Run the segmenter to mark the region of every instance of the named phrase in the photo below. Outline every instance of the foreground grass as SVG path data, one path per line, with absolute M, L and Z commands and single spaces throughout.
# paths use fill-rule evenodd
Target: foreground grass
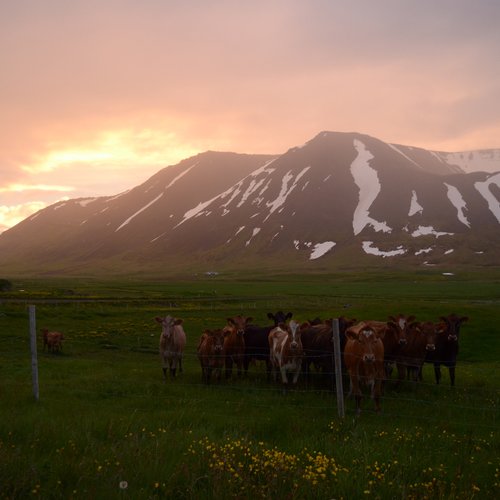
M 427 291 L 440 288 L 439 281 L 419 288 L 409 279 L 396 285 L 401 298 L 383 300 L 388 281 L 351 284 L 339 296 L 311 283 L 304 285 L 307 293 L 299 296 L 293 283 L 253 284 L 254 297 L 244 283 L 233 300 L 227 288 L 224 298 L 203 300 L 207 284 L 175 286 L 175 298 L 146 293 L 157 286 L 134 287 L 101 285 L 95 295 L 113 297 L 112 288 L 129 298 L 153 296 L 163 304 L 119 302 L 38 304 L 37 325 L 61 329 L 66 336 L 63 354 L 55 355 L 39 352 L 40 402 L 32 400 L 27 317 L 25 304 L 1 304 L 0 314 L 0 498 L 360 498 L 499 498 L 499 423 L 498 339 L 495 327 L 499 318 L 497 296 L 485 296 L 479 283 L 468 288 L 442 287 L 439 301 L 427 300 Z M 347 302 L 351 316 L 384 318 L 386 314 L 411 311 L 426 320 L 453 311 L 471 316 L 468 326 L 464 327 L 456 389 L 451 389 L 445 372 L 443 386 L 435 387 L 431 367 L 425 366 L 423 385 L 405 385 L 399 390 L 388 384 L 381 415 L 374 414 L 370 400 L 364 400 L 364 413 L 357 419 L 352 400 L 347 400 L 347 417 L 338 419 L 335 396 L 321 379 L 285 394 L 266 380 L 263 367 L 253 366 L 247 379 L 233 379 L 209 387 L 203 386 L 195 354 L 196 342 L 203 328 L 220 325 L 231 314 L 244 312 L 264 325 L 266 311 L 280 308 L 293 310 L 297 319 L 338 314 Z M 184 374 L 176 380 L 163 383 L 156 351 L 159 333 L 152 318 L 167 311 L 184 318 L 188 339 Z M 39 288 L 38 295 L 57 297 L 61 294 Z

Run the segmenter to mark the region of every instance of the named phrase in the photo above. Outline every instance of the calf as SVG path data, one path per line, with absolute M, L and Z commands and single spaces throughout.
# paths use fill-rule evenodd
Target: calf
M 162 327 L 162 331 L 160 338 L 159 348 L 164 380 L 167 378 L 167 370 L 169 367 L 171 377 L 175 378 L 177 366 L 179 367 L 179 372 L 182 372 L 182 359 L 186 341 L 186 335 L 182 325 L 183 319 L 177 319 L 169 315 L 165 317 L 156 317 L 155 319 Z
M 410 378 L 416 383 L 421 377 L 421 372 L 426 356 L 430 353 L 434 352 L 436 348 L 436 334 L 437 336 L 436 325 L 432 322 L 425 322 L 421 323 L 413 323 L 407 333 L 407 344 L 402 347 L 397 360 L 398 378 L 398 383 L 405 379 L 406 372 Z
M 354 394 L 356 405 L 356 411 L 359 416 L 361 409 L 362 394 L 360 384 L 363 383 L 371 388 L 371 396 L 375 403 L 375 410 L 380 413 L 380 399 L 382 383 L 384 376 L 384 345 L 382 341 L 385 334 L 384 329 L 378 331 L 364 321 L 346 330 L 346 335 L 347 339 L 344 352 L 345 364 L 349 374 L 350 380 L 350 394 Z
M 223 328 L 224 338 L 223 352 L 225 364 L 225 374 L 226 378 L 231 377 L 233 364 L 236 364 L 237 368 L 238 376 L 242 375 L 243 366 L 245 351 L 245 343 L 244 334 L 247 324 L 253 320 L 250 316 L 246 318 L 240 315 L 228 318 L 227 319 L 228 324 Z
M 292 320 L 287 325 L 282 324 L 272 330 L 269 334 L 269 339 L 270 357 L 275 377 L 278 370 L 280 371 L 283 385 L 288 386 L 288 378 L 287 373 L 289 372 L 293 375 L 292 382 L 294 385 L 297 383 L 301 368 L 303 354 L 303 350 L 300 332 L 300 327 L 298 323 Z
M 441 371 L 440 366 L 443 365 L 448 368 L 449 372 L 451 386 L 455 386 L 455 372 L 457 357 L 459 349 L 459 340 L 460 326 L 465 322 L 469 320 L 467 316 L 460 317 L 455 314 L 451 314 L 447 316 L 439 319 L 443 322 L 438 324 L 438 330 L 436 342 L 436 348 L 434 352 L 427 356 L 426 361 L 434 363 L 434 367 L 436 384 L 439 384 L 441 379 Z
M 263 327 L 251 324 L 246 326 L 244 334 L 245 347 L 244 362 L 244 368 L 245 374 L 247 374 L 249 365 L 252 360 L 260 360 L 265 362 L 267 371 L 268 379 L 270 375 L 271 369 L 269 345 L 268 339 L 270 331 L 281 323 L 285 324 L 289 320 L 292 318 L 293 314 L 289 311 L 286 315 L 283 311 L 279 311 L 275 314 L 271 313 L 266 314 L 268 318 L 273 321 L 273 325 Z
M 216 380 L 220 380 L 221 376 L 221 371 L 224 364 L 223 350 L 224 340 L 224 332 L 221 328 L 214 330 L 205 330 L 200 339 L 197 349 L 198 358 L 200 362 L 202 373 L 202 380 L 209 385 L 212 373 L 214 373 Z
M 50 331 L 45 328 L 41 330 L 43 337 L 43 348 L 44 352 L 46 347 L 49 352 L 56 353 L 62 351 L 62 340 L 64 340 L 64 336 L 62 333 L 55 331 Z

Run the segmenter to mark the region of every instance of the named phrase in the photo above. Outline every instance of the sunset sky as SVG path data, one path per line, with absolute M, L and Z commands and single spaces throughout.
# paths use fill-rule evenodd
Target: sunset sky
M 245 0 L 2 0 L 0 8 L 0 232 L 47 205 L 65 198 L 113 195 L 137 185 L 160 169 L 207 149 L 248 153 L 280 153 L 305 142 L 323 130 L 367 133 L 384 141 L 446 151 L 500 147 L 500 2 L 496 0 Z

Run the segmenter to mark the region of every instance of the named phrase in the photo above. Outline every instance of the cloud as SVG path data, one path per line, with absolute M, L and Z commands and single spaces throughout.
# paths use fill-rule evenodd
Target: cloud
M 17 224 L 34 213 L 46 207 L 46 203 L 34 201 L 25 204 L 10 206 L 0 205 L 0 233 L 9 228 Z

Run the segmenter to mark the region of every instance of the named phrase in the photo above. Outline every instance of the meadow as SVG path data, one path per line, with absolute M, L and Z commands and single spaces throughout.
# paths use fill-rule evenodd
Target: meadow
M 137 281 L 100 281 L 96 279 L 17 279 L 11 292 L 0 293 L 0 498 L 148 499 L 163 498 L 194 499 L 257 498 L 320 499 L 327 498 L 476 499 L 500 498 L 499 369 L 500 276 L 494 272 L 446 276 L 430 272 L 418 273 L 267 276 L 193 276 L 175 280 Z M 268 381 L 262 365 L 251 366 L 248 376 L 204 385 L 195 351 L 202 329 L 223 326 L 227 317 L 237 314 L 251 316 L 257 324 L 268 325 L 267 312 L 291 311 L 297 320 L 338 316 L 385 320 L 389 314 L 415 314 L 419 320 L 435 320 L 452 312 L 470 317 L 462 328 L 456 387 L 451 388 L 446 368 L 441 385 L 435 386 L 432 366 L 425 365 L 423 383 L 386 384 L 380 415 L 373 412 L 373 402 L 365 397 L 361 416 L 355 416 L 354 401 L 346 398 L 346 417 L 338 418 L 335 392 L 319 375 L 308 385 L 301 379 L 297 388 L 284 393 L 278 385 Z M 153 318 L 167 313 L 183 319 L 188 339 L 183 372 L 176 380 L 163 381 L 158 354 L 159 327 Z M 44 353 L 38 338 L 39 401 L 32 393 L 28 311 L 30 303 L 36 306 L 36 327 L 63 331 L 65 338 L 61 354 Z

